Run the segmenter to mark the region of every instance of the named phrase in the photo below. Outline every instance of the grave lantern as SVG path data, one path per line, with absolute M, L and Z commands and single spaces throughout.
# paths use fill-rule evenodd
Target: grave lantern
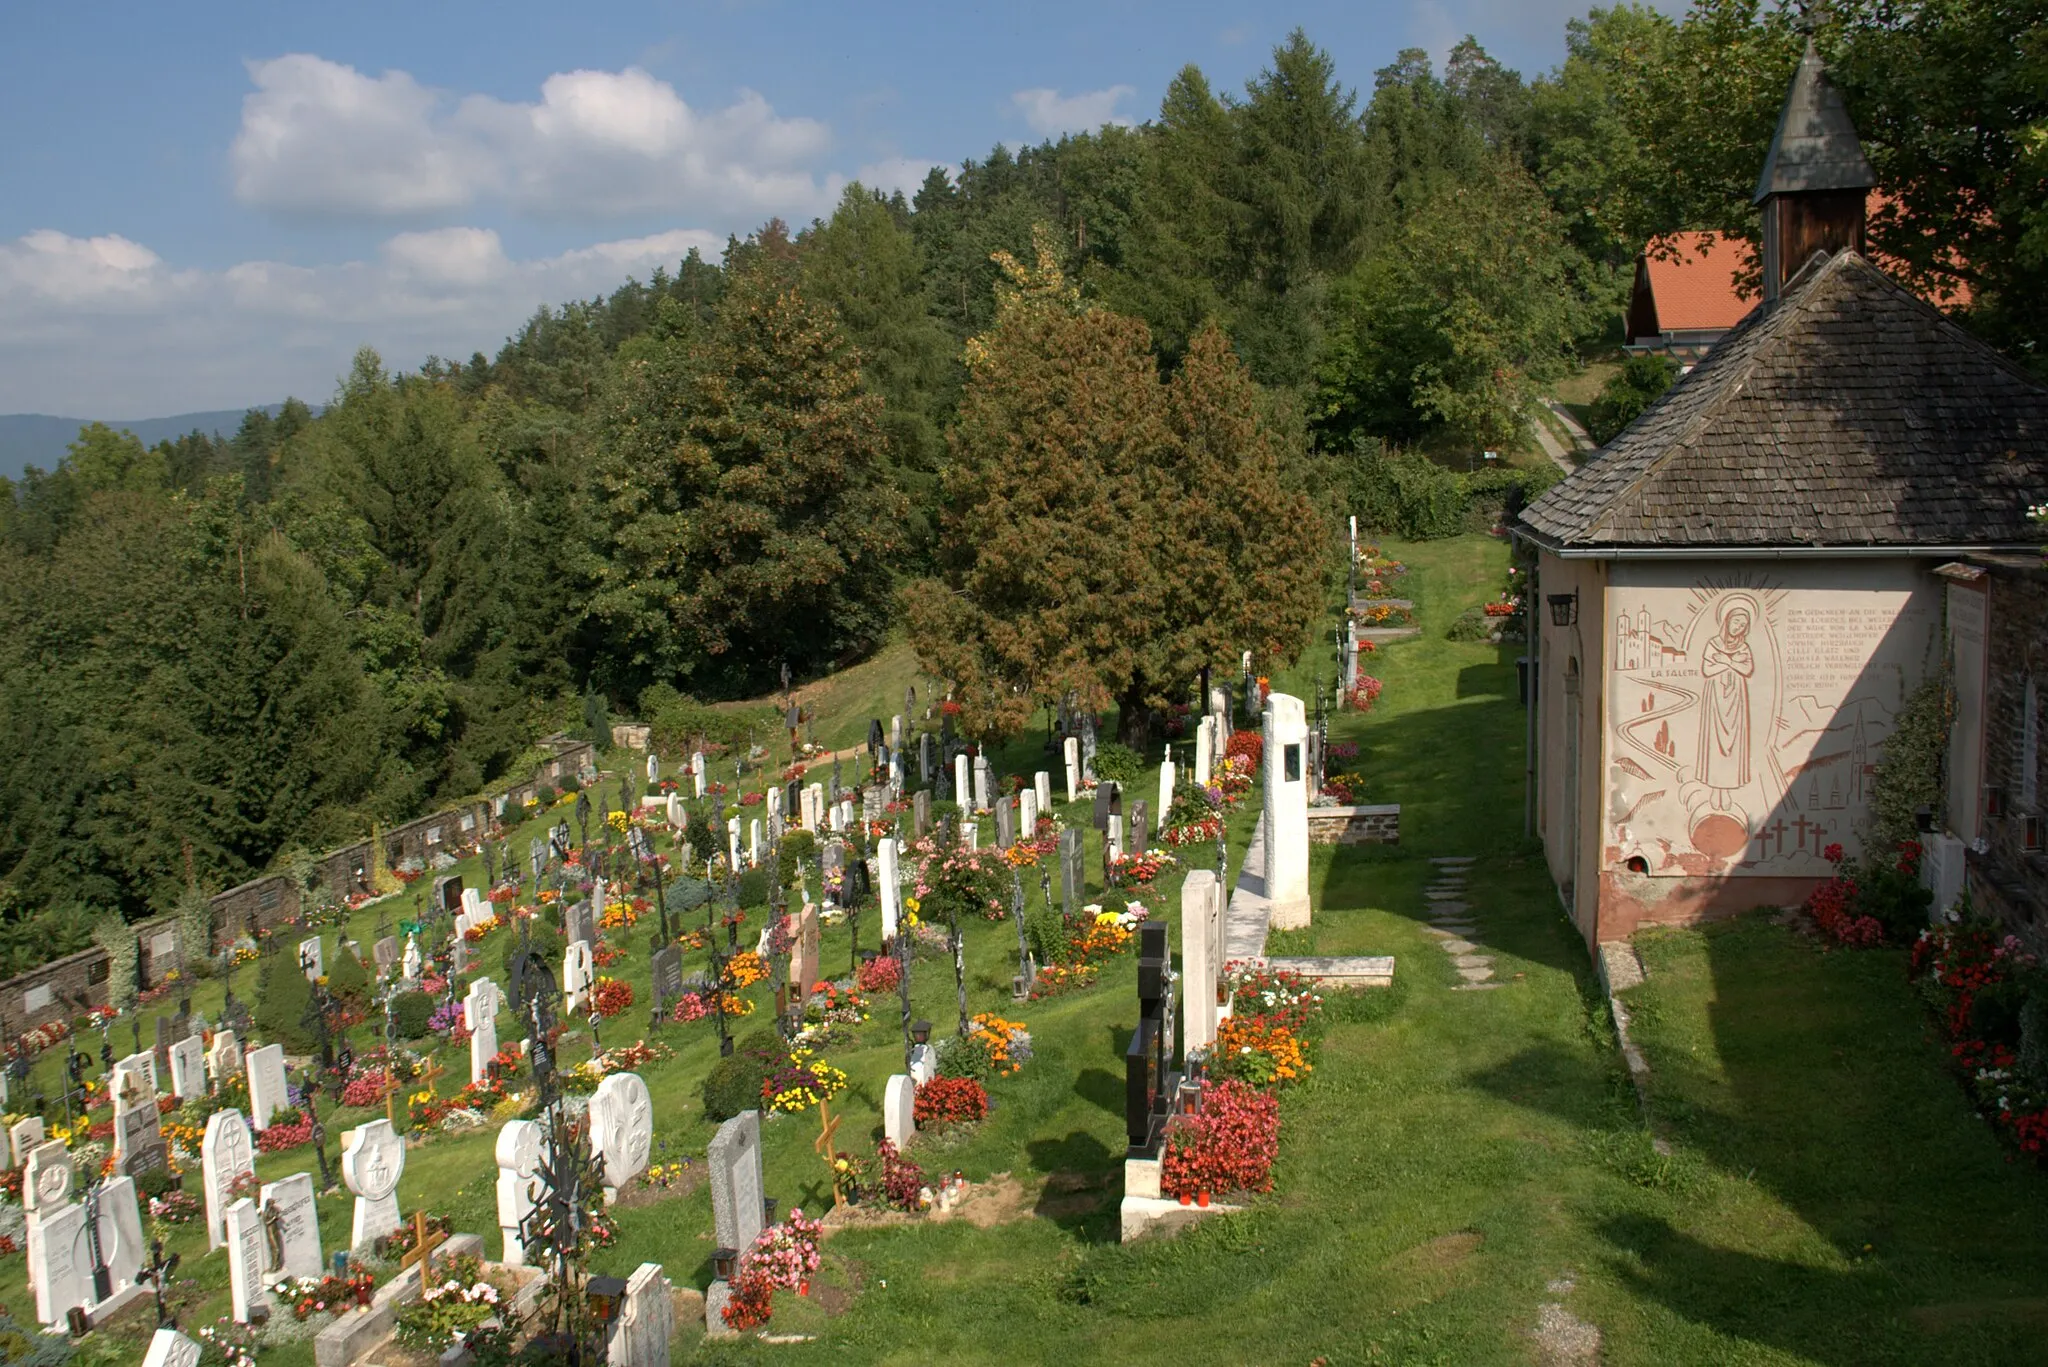
M 929 1020 L 917 1020 L 911 1024 L 911 1036 L 914 1043 L 920 1045 L 928 1043 L 931 1034 L 932 1024 Z
M 586 1300 L 594 1320 L 599 1326 L 608 1326 L 620 1315 L 627 1289 L 626 1280 L 613 1276 L 594 1276 L 586 1284 Z
M 711 1254 L 714 1280 L 730 1282 L 736 1277 L 739 1251 L 730 1247 L 719 1247 Z

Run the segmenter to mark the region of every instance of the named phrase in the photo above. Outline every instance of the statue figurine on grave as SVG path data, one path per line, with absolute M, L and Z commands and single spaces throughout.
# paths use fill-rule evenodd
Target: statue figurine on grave
M 285 1257 L 282 1217 L 273 1197 L 264 1201 L 260 1211 L 260 1217 L 264 1233 L 267 1257 L 265 1271 L 271 1273 L 284 1271 Z

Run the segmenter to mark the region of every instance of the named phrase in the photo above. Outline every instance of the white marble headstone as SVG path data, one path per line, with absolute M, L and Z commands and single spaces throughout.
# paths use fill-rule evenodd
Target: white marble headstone
M 303 938 L 298 947 L 299 961 L 304 968 L 306 977 L 310 980 L 316 979 L 324 975 L 324 952 L 320 936 Z
M 264 1274 L 266 1258 L 263 1226 L 256 1202 L 244 1196 L 230 1205 L 225 1214 L 226 1240 L 229 1263 L 232 1319 L 240 1323 L 249 1323 L 256 1308 L 271 1303 Z
M 537 1122 L 526 1120 L 511 1120 L 502 1127 L 495 1146 L 495 1156 L 498 1169 L 496 1192 L 498 1220 L 503 1242 L 503 1263 L 513 1266 L 525 1265 L 525 1253 L 519 1227 L 533 1210 L 535 1174 L 542 1159 L 543 1130 Z
M 201 1144 L 202 1187 L 209 1234 L 209 1249 L 221 1247 L 225 1234 L 225 1212 L 232 1199 L 230 1192 L 237 1179 L 253 1173 L 255 1148 L 249 1125 L 238 1110 L 225 1109 L 210 1115 Z
M 1266 895 L 1270 903 L 1270 926 L 1275 929 L 1297 929 L 1310 924 L 1307 755 L 1308 728 L 1303 700 L 1286 694 L 1269 694 L 1264 712 L 1264 843 Z
M 907 1146 L 915 1136 L 914 1108 L 916 1084 L 908 1074 L 896 1074 L 889 1078 L 885 1087 L 883 1110 L 885 1137 L 900 1150 Z
M 1066 791 L 1066 802 L 1071 803 L 1077 799 L 1081 780 L 1079 742 L 1077 737 L 1069 736 L 1064 739 L 1063 749 L 1064 772 Z
M 281 1267 L 272 1260 L 267 1228 L 265 1232 L 265 1265 L 268 1270 L 267 1281 L 286 1276 L 297 1278 L 319 1278 L 322 1274 L 322 1251 L 313 1179 L 311 1173 L 299 1172 L 262 1186 L 258 1198 L 259 1215 L 265 1214 L 274 1206 L 278 1215 L 283 1258 Z
M 74 1177 L 74 1167 L 67 1148 L 62 1142 L 48 1141 L 34 1146 L 25 1160 L 22 1192 L 25 1211 L 32 1212 L 49 1212 L 69 1201 Z
M 405 1145 L 388 1120 L 377 1118 L 355 1128 L 341 1160 L 345 1182 L 356 1197 L 350 1247 L 358 1250 L 400 1227 L 397 1187 L 405 1165 Z
M 227 1028 L 216 1032 L 207 1053 L 207 1061 L 216 1086 L 243 1068 L 243 1053 L 235 1032 Z
M 565 953 L 562 981 L 566 1012 L 571 1015 L 580 1015 L 584 1005 L 584 999 L 594 981 L 594 964 L 591 947 L 587 941 L 576 940 L 570 942 Z
M 897 933 L 902 907 L 902 897 L 900 883 L 900 842 L 894 837 L 882 837 L 877 846 L 877 880 L 882 922 L 881 936 L 885 940 L 893 940 Z
M 608 1197 L 624 1190 L 630 1181 L 645 1171 L 652 1144 L 653 1123 L 651 1097 L 644 1080 L 635 1072 L 614 1073 L 601 1081 L 591 1101 L 589 1114 L 594 1145 L 603 1160 Z
M 170 1045 L 168 1053 L 174 1095 L 181 1101 L 203 1096 L 207 1091 L 204 1044 L 197 1036 L 189 1036 Z
M 201 1356 L 201 1345 L 173 1328 L 167 1327 L 155 1330 L 141 1367 L 199 1367 Z
M 670 1367 L 670 1343 L 675 1331 L 673 1289 L 658 1263 L 643 1262 L 628 1280 L 624 1303 L 607 1349 L 607 1367 Z
M 283 1045 L 274 1043 L 248 1051 L 246 1060 L 252 1127 L 259 1131 L 267 1128 L 272 1114 L 289 1105 Z
M 480 1083 L 488 1078 L 490 1065 L 498 1053 L 498 1044 L 495 1014 L 484 1014 L 472 1020 L 469 1043 L 472 1083 Z
M 46 1133 L 45 1121 L 39 1116 L 31 1116 L 16 1123 L 9 1128 L 9 1167 L 19 1167 L 25 1164 L 30 1152 L 45 1141 Z

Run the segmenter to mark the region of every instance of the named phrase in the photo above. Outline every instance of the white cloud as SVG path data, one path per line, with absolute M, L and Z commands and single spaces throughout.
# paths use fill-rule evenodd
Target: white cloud
M 777 212 L 800 220 L 830 205 L 844 179 L 815 169 L 831 147 L 831 131 L 819 120 L 778 116 L 763 97 L 749 90 L 724 109 L 702 111 L 688 105 L 672 86 L 635 67 L 616 72 L 580 70 L 550 75 L 533 103 L 431 90 L 403 71 L 373 77 L 314 55 L 293 54 L 248 65 L 255 88 L 244 100 L 242 123 L 229 153 L 237 197 L 252 205 L 295 213 L 365 216 L 404 216 L 450 212 L 497 200 L 531 217 L 590 217 L 668 211 L 758 219 Z
M 928 159 L 895 157 L 863 165 L 853 177 L 866 187 L 886 194 L 900 191 L 907 197 L 914 198 L 933 168 L 946 171 L 949 179 L 957 173 L 957 167 Z
M 268 261 L 247 261 L 219 271 L 175 270 L 148 248 L 118 236 L 80 238 L 45 229 L 0 244 L 0 410 L 130 417 L 271 401 L 290 393 L 318 401 L 327 398 L 358 345 L 373 345 L 393 367 L 412 368 L 430 354 L 466 357 L 475 349 L 491 352 L 539 306 L 606 293 L 632 275 L 644 279 L 657 266 L 673 267 L 693 246 L 715 260 L 724 245 L 722 234 L 681 229 L 633 239 L 605 241 L 542 258 L 514 260 L 489 228 L 455 227 L 394 235 L 372 259 L 311 267 Z
M 1030 129 L 1041 137 L 1056 137 L 1064 133 L 1092 131 L 1105 124 L 1129 126 L 1133 120 L 1115 113 L 1117 106 L 1135 94 L 1134 86 L 1118 84 L 1105 89 L 1063 97 L 1058 90 L 1049 88 L 1021 89 L 1012 95 L 1012 103 L 1023 114 Z

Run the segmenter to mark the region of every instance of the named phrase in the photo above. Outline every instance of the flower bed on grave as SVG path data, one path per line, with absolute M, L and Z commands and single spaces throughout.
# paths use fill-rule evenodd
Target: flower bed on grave
M 802 1022 L 791 1042 L 803 1048 L 819 1049 L 851 1038 L 852 1028 L 869 1021 L 870 1015 L 867 999 L 852 987 L 825 981 L 817 984 L 803 1007 Z
M 257 1135 L 257 1148 L 266 1153 L 282 1152 L 311 1142 L 313 1125 L 312 1119 L 296 1108 L 280 1108 L 272 1114 L 270 1124 Z
M 847 1074 L 817 1059 L 810 1049 L 796 1048 L 791 1050 L 786 1064 L 772 1072 L 762 1084 L 762 1098 L 766 1110 L 790 1114 L 800 1113 L 837 1096 L 847 1086 Z
M 1222 1080 L 1238 1080 L 1262 1089 L 1279 1087 L 1306 1077 L 1313 1070 L 1312 1055 L 1320 1036 L 1322 1001 L 1306 978 L 1292 972 L 1265 968 L 1255 961 L 1233 961 L 1225 966 L 1223 989 L 1233 1014 L 1219 1024 L 1216 1042 L 1207 1053 L 1206 1066 L 1210 1076 Z
M 415 1351 L 439 1354 L 466 1342 L 486 1320 L 494 1319 L 508 1293 L 485 1276 L 478 1258 L 462 1255 L 444 1263 L 439 1281 L 425 1287 L 419 1299 L 403 1306 L 397 1311 L 396 1338 L 401 1345 Z
M 1115 882 L 1149 887 L 1162 874 L 1178 866 L 1179 860 L 1166 849 L 1155 848 L 1150 850 L 1129 852 L 1109 862 L 1109 869 Z
M 789 1290 L 808 1295 L 809 1281 L 821 1264 L 819 1246 L 822 1236 L 821 1224 L 804 1216 L 800 1208 L 794 1208 L 784 1222 L 764 1228 L 741 1257 L 723 1316 L 728 1327 L 740 1332 L 766 1324 L 772 1313 L 772 1297 L 775 1290 Z
M 991 848 L 969 849 L 956 845 L 940 849 L 935 835 L 911 847 L 921 858 L 914 881 L 915 912 L 926 921 L 947 923 L 977 915 L 987 920 L 1002 921 L 1008 917 L 1009 867 L 1001 851 Z
M 937 1129 L 956 1125 L 979 1123 L 988 1113 L 989 1099 L 986 1089 L 975 1078 L 938 1076 L 916 1087 L 912 1118 L 919 1129 Z
M 2048 1061 L 2041 1040 L 2048 1027 L 2043 1006 L 2043 977 L 2040 961 L 2001 925 L 1975 919 L 1925 930 L 1914 944 L 1908 969 L 1937 1018 L 1980 1113 L 2022 1152 L 2048 1162 Z

